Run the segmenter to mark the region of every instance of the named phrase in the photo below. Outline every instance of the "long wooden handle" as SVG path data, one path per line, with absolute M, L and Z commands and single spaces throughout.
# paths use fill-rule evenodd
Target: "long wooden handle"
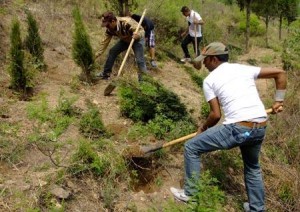
M 197 132 L 194 132 L 194 133 L 187 135 L 177 139 L 173 140 L 162 145 L 162 148 L 168 147 L 186 140 L 192 138 L 197 135 Z M 266 108 L 266 113 L 268 114 L 272 112 L 274 110 L 271 108 L 267 109 Z
M 132 38 L 128 48 L 125 56 L 120 67 L 118 71 L 118 75 L 116 76 L 120 76 L 121 73 L 126 61 L 130 51 L 134 42 L 134 38 Z M 137 33 L 141 25 L 143 20 L 146 13 L 146 8 L 143 13 L 136 29 L 134 33 Z
M 193 17 L 194 21 L 194 26 L 195 40 L 195 49 L 196 57 L 198 57 L 197 53 L 198 53 L 197 38 L 197 31 L 196 33 L 197 29 L 197 25 L 195 23 L 196 18 L 195 17 L 195 12 L 194 14 L 194 19 Z
M 174 140 L 166 143 L 162 145 L 162 149 L 163 148 L 176 144 L 191 138 L 195 137 L 197 134 L 197 132 L 190 134 L 180 138 Z

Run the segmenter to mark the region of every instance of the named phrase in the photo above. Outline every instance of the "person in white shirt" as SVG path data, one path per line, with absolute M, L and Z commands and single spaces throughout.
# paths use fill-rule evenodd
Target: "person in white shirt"
M 230 149 L 236 147 L 240 148 L 241 153 L 244 165 L 244 178 L 248 198 L 248 202 L 244 203 L 244 208 L 248 211 L 265 211 L 265 206 L 264 202 L 265 198 L 264 186 L 259 161 L 260 150 L 265 136 L 267 121 L 267 115 L 263 104 L 260 98 L 256 87 L 255 80 L 259 78 L 273 78 L 275 82 L 276 90 L 274 102 L 272 106 L 272 113 L 277 113 L 281 111 L 286 90 L 287 82 L 286 71 L 276 68 L 264 68 L 234 63 L 228 63 L 228 50 L 226 46 L 219 42 L 213 42 L 204 48 L 201 55 L 191 62 L 195 68 L 199 69 L 203 63 L 210 73 L 204 80 L 203 87 L 205 98 L 210 106 L 210 112 L 204 124 L 199 127 L 197 135 L 185 143 L 184 154 L 185 176 L 184 190 L 171 187 L 171 191 L 177 200 L 186 201 L 191 200 L 193 195 L 197 193 L 195 186 L 200 177 L 200 155 L 212 151 Z M 218 126 L 217 124 L 221 118 L 221 107 L 224 113 L 224 122 Z
M 190 10 L 187 6 L 183 6 L 181 9 L 182 14 L 185 16 L 187 21 L 188 25 L 187 29 L 180 36 L 184 38 L 182 42 L 181 41 L 181 46 L 184 53 L 184 58 L 181 59 L 181 62 L 189 62 L 191 61 L 191 57 L 188 48 L 188 46 L 191 42 L 193 45 L 194 51 L 198 57 L 200 54 L 199 45 L 202 39 L 201 25 L 205 24 L 204 23 L 199 13 L 195 12 L 194 10 Z

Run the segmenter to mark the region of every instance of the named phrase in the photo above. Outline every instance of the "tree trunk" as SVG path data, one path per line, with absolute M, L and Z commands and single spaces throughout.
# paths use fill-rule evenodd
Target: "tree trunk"
M 267 40 L 265 40 L 266 44 L 267 49 L 269 47 L 268 40 L 268 35 L 269 21 L 269 15 L 266 15 L 265 19 L 266 31 L 266 35 L 265 39 Z
M 128 0 L 124 0 L 125 5 L 125 9 L 124 13 L 125 15 L 128 14 L 129 10 L 129 5 Z
M 279 40 L 281 40 L 282 36 L 282 21 L 283 17 L 281 13 L 280 15 L 279 20 Z
M 128 14 L 129 10 L 129 4 L 128 0 L 119 0 L 119 16 L 122 17 L 126 16 Z
M 247 53 L 249 49 L 249 45 L 250 31 L 250 21 L 251 7 L 250 9 L 251 4 L 251 0 L 246 0 L 246 44 L 245 49 Z

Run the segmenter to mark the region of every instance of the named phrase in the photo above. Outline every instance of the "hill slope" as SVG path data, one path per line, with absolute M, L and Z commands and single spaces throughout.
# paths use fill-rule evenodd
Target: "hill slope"
M 48 204 L 45 200 L 50 201 L 56 208 L 63 207 L 68 211 L 107 211 L 107 205 L 113 204 L 115 211 L 145 211 L 150 208 L 161 211 L 164 204 L 172 199 L 169 190 L 169 186 L 180 186 L 183 172 L 183 157 L 181 148 L 173 148 L 168 151 L 168 157 L 164 163 L 155 170 L 145 171 L 144 177 L 149 179 L 135 185 L 135 189 L 128 189 L 126 184 L 122 185 L 117 190 L 121 192 L 114 195 L 114 188 L 103 190 L 103 181 L 99 181 L 89 174 L 78 178 L 69 177 L 58 189 L 54 187 L 57 178 L 53 177 L 64 167 L 56 167 L 50 160 L 38 147 L 28 142 L 28 136 L 38 128 L 43 128 L 28 118 L 26 109 L 30 102 L 19 101 L 13 91 L 9 89 L 9 77 L 6 70 L 8 61 L 4 60 L 9 50 L 9 33 L 11 21 L 16 16 L 25 24 L 25 13 L 14 5 L 12 0 L 1 4 L 6 12 L 0 15 L 2 19 L 0 26 L 0 58 L 1 62 L 0 69 L 0 97 L 1 121 L 6 127 L 0 138 L 9 142 L 10 148 L 2 149 L 0 168 L 0 209 L 4 211 L 21 211 L 27 208 L 43 207 Z M 103 96 L 103 91 L 110 81 L 99 81 L 90 87 L 78 83 L 75 78 L 80 74 L 80 70 L 74 63 L 71 57 L 72 27 L 71 5 L 67 5 L 61 10 L 56 10 L 54 5 L 46 1 L 36 2 L 32 1 L 25 6 L 36 16 L 40 26 L 40 33 L 45 45 L 45 61 L 48 67 L 46 72 L 39 73 L 37 84 L 35 88 L 34 98 L 38 99 L 45 95 L 50 107 L 54 108 L 59 102 L 59 94 L 63 91 L 68 98 L 76 97 L 75 106 L 83 111 L 87 109 L 86 100 L 94 102 L 101 114 L 105 126 L 113 133 L 112 144 L 121 150 L 127 146 L 129 141 L 125 138 L 132 125 L 132 121 L 120 116 L 118 98 L 115 91 L 111 96 Z M 171 59 L 163 61 L 159 61 L 159 70 L 150 70 L 150 74 L 167 88 L 177 94 L 188 109 L 193 119 L 197 121 L 200 113 L 202 94 L 183 67 L 190 64 L 181 65 Z M 67 142 L 80 140 L 81 136 L 76 124 L 71 124 L 60 138 L 60 143 L 69 143 L 61 149 L 60 155 L 67 160 L 78 144 Z M 98 20 L 92 15 L 85 17 L 89 26 L 95 26 L 89 28 L 94 50 L 98 47 L 103 32 L 100 28 Z M 249 58 L 255 58 L 259 54 L 272 53 L 270 49 L 251 49 L 250 54 L 240 57 L 240 62 L 245 62 Z M 66 190 L 72 194 L 65 203 L 47 197 L 50 191 L 53 195 L 53 190 L 59 191 L 56 197 L 63 195 Z M 258 81 L 259 90 L 262 96 L 268 96 L 268 81 Z M 227 205 L 225 210 L 234 211 L 233 206 Z M 111 199 L 105 197 L 110 191 Z M 274 63 L 280 64 L 278 59 Z M 132 69 L 128 65 L 126 69 Z M 100 63 L 106 59 L 102 58 Z M 114 200 L 115 196 L 119 197 Z

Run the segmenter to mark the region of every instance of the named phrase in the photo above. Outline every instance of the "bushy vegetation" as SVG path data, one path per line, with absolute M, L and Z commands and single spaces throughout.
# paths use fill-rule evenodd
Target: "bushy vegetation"
M 98 154 L 94 146 L 87 140 L 83 140 L 79 142 L 79 144 L 78 149 L 73 156 L 72 161 L 74 164 L 69 169 L 70 172 L 75 175 L 81 174 L 88 171 L 91 171 L 97 175 L 102 176 L 103 176 L 106 171 L 106 169 L 108 169 L 110 162 L 108 155 L 104 154 L 98 155 Z
M 121 105 L 120 109 L 123 116 L 130 118 L 137 123 L 130 131 L 129 135 L 135 137 L 139 135 L 138 137 L 149 135 L 154 135 L 157 139 L 168 138 L 173 139 L 190 133 L 195 130 L 195 124 L 189 115 L 184 104 L 181 103 L 179 97 L 174 93 L 168 90 L 161 84 L 150 77 L 145 77 L 143 82 L 139 84 L 132 82 L 131 83 L 125 82 L 121 83 L 121 86 L 119 90 L 120 104 Z
M 92 82 L 92 78 L 91 73 L 94 67 L 94 59 L 93 50 L 91 46 L 90 39 L 87 32 L 86 31 L 82 18 L 79 7 L 75 7 L 73 11 L 73 15 L 75 26 L 74 33 L 73 33 L 72 54 L 73 58 L 76 64 L 80 66 L 82 70 L 82 79 L 87 82 L 90 83 Z
M 26 78 L 26 71 L 24 67 L 24 55 L 21 37 L 20 25 L 19 21 L 15 19 L 12 23 L 12 27 L 10 37 L 11 44 L 10 51 L 10 60 L 11 60 L 10 64 L 9 71 L 11 78 L 11 87 L 16 90 L 26 92 L 27 83 Z
M 38 25 L 36 20 L 30 11 L 27 11 L 27 22 L 28 26 L 27 31 L 28 33 L 25 39 L 24 43 L 25 47 L 33 57 L 34 62 L 37 68 L 41 70 L 44 70 L 46 66 L 44 62 L 44 54 L 43 56 L 44 50 L 41 37 L 40 37 Z
M 135 121 L 138 122 L 138 121 L 147 122 L 154 119 L 156 116 L 161 115 L 166 118 L 175 121 L 184 120 L 188 115 L 185 105 L 181 103 L 178 96 L 174 93 L 164 88 L 163 85 L 149 77 L 143 77 L 144 80 L 141 84 L 131 83 L 130 84 L 125 82 L 121 85 L 119 94 L 120 98 L 121 112 L 123 116 L 130 118 Z
M 282 54 L 282 59 L 284 66 L 283 66 L 285 70 L 298 71 L 300 68 L 299 60 L 298 59 L 300 55 L 300 45 L 298 45 L 300 41 L 300 33 L 299 28 L 292 28 L 290 31 L 290 36 L 284 42 L 284 50 Z
M 189 205 L 189 209 L 192 211 L 220 211 L 223 207 L 225 196 L 224 192 L 220 190 L 217 184 L 218 182 L 214 177 L 213 178 L 207 170 L 206 172 L 202 173 L 201 178 L 197 184 L 196 184 L 195 188 L 198 192 L 192 197 L 191 202 Z M 194 201 L 195 203 L 192 202 Z
M 249 21 L 250 27 L 250 35 L 253 36 L 260 36 L 264 35 L 265 31 L 265 29 L 261 23 L 259 19 L 255 14 L 251 14 L 250 17 L 250 23 Z M 245 14 L 241 14 L 240 20 L 239 23 L 239 28 L 241 32 L 245 33 L 246 31 L 246 18 Z
M 179 211 L 177 212 L 183 211 L 194 212 L 194 211 L 201 212 L 208 211 L 206 212 L 215 211 L 222 211 L 224 207 L 225 200 L 225 196 L 224 192 L 219 189 L 218 184 L 218 180 L 213 177 L 212 176 L 209 171 L 204 171 L 206 172 L 202 173 L 201 178 L 198 182 L 195 183 L 195 188 L 197 191 L 195 195 L 190 200 L 187 205 L 181 205 L 175 204 L 175 206 L 174 207 L 174 202 L 170 202 L 164 205 L 164 211 Z
M 21 30 L 20 23 L 16 18 L 12 24 L 12 28 L 10 37 L 11 39 L 10 60 L 9 73 L 11 77 L 11 83 L 10 87 L 17 91 L 21 93 L 21 99 L 27 100 L 32 93 L 35 82 L 36 70 L 46 66 L 43 61 L 43 50 L 41 44 L 41 40 L 39 36 L 37 27 L 36 22 L 31 14 L 28 14 L 28 34 L 23 45 L 21 34 Z M 29 53 L 24 50 L 29 49 Z
M 100 138 L 101 136 L 105 135 L 106 131 L 100 114 L 97 108 L 93 106 L 90 106 L 89 110 L 87 112 L 83 113 L 81 119 L 80 118 L 79 128 L 80 132 L 86 137 L 92 139 Z

